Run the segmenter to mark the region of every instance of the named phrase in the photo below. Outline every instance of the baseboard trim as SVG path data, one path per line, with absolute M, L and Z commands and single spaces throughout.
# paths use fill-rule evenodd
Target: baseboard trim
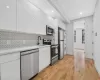
M 71 54 L 67 54 L 64 56 L 68 56 L 66 55 L 71 56 L 75 56 Z
M 99 76 L 99 80 L 100 78 L 100 74 L 96 67 L 95 63 L 94 62 L 95 69 Z

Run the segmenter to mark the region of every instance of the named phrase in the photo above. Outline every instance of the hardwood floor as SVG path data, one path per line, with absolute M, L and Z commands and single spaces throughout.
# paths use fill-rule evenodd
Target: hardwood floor
M 79 71 L 75 71 L 74 66 L 74 57 L 72 56 L 66 55 L 68 56 L 63 57 L 65 58 L 59 61 L 55 64 L 53 66 L 49 66 L 49 67 L 45 69 L 36 76 L 33 80 L 100 80 L 99 77 L 98 73 L 97 73 L 92 60 L 85 60 L 85 69 L 83 69 Z

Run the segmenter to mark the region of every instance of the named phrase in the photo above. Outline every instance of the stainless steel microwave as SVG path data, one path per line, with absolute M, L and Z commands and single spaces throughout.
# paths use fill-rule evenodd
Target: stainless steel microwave
M 47 25 L 46 26 L 46 34 L 49 35 L 53 35 L 54 31 L 54 29 Z

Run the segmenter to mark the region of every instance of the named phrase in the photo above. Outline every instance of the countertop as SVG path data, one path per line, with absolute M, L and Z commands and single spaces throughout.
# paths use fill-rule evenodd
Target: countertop
M 49 47 L 51 45 L 33 45 L 35 46 L 31 46 L 19 47 L 15 48 L 7 49 L 0 50 L 0 56 L 3 55 L 11 53 L 19 52 L 27 50 L 34 49 L 39 48 L 37 49 L 45 47 Z

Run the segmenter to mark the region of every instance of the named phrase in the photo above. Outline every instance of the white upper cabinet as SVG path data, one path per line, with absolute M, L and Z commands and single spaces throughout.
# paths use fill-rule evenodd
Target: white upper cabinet
M 7 30 L 16 30 L 16 0 L 0 0 L 0 29 Z
M 30 0 L 17 0 L 17 31 L 29 33 L 44 34 L 45 36 L 46 32 L 46 24 L 44 22 L 45 19 L 42 19 L 44 18 L 40 16 L 42 16 L 41 11 L 37 8 L 30 2 L 28 1 Z

